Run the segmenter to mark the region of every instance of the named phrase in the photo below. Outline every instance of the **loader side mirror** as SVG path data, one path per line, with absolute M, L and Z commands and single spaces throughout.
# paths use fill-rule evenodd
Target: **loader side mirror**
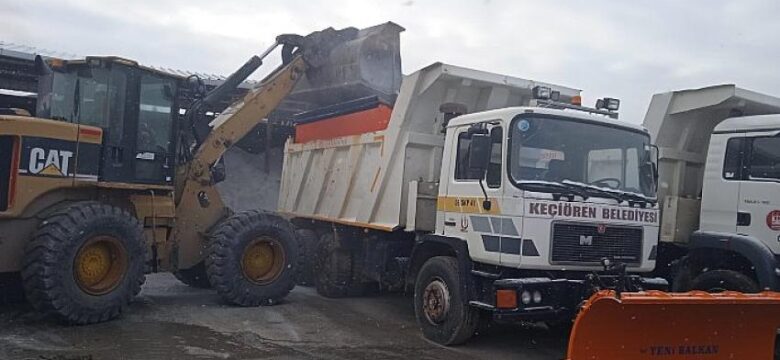
M 489 134 L 475 134 L 471 136 L 471 140 L 469 144 L 468 163 L 469 174 L 480 179 L 485 177 L 490 160 L 492 140 Z

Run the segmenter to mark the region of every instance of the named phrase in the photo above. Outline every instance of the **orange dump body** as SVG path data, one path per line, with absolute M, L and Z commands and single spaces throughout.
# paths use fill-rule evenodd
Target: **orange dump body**
M 703 292 L 669 293 L 654 291 L 621 294 L 620 300 L 611 289 L 593 294 L 576 318 L 569 342 L 567 360 L 587 360 L 698 359 L 714 360 L 719 359 L 773 359 L 775 339 L 780 323 L 780 293 L 768 292 L 757 294 L 745 294 L 734 292 L 711 294 Z

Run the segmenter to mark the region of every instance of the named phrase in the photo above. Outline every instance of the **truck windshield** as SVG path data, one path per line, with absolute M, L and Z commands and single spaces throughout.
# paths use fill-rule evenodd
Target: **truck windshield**
M 513 120 L 510 141 L 511 150 L 509 155 L 510 175 L 514 183 L 521 188 L 526 184 L 545 182 L 581 185 L 585 188 L 602 188 L 606 190 L 639 194 L 654 199 L 654 180 L 649 135 L 637 131 L 573 119 L 548 116 L 523 114 Z

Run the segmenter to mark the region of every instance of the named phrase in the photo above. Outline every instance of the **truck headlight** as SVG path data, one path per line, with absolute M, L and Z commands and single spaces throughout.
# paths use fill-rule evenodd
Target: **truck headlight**
M 530 304 L 532 300 L 532 295 L 530 291 L 529 291 L 526 290 L 521 293 L 521 302 L 526 305 Z
M 541 303 L 542 299 L 542 296 L 541 292 L 537 290 L 533 292 L 532 297 L 533 302 L 537 304 Z

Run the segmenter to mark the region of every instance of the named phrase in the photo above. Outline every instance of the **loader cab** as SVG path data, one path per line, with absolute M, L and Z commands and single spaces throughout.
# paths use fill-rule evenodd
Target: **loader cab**
M 79 124 L 100 127 L 103 131 L 98 180 L 108 182 L 171 185 L 173 180 L 176 125 L 178 116 L 177 89 L 180 79 L 169 74 L 140 66 L 135 61 L 114 57 L 88 57 L 84 60 L 68 61 L 54 60 L 46 64 L 40 64 L 39 96 L 36 114 L 39 117 Z

